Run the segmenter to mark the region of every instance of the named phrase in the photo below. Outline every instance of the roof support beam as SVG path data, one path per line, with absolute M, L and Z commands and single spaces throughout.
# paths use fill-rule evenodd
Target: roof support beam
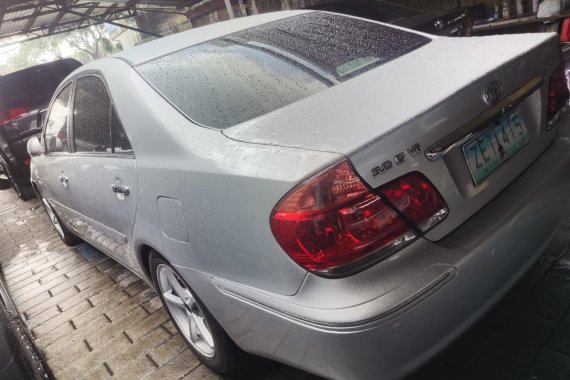
M 98 22 L 105 23 L 117 26 L 123 28 L 135 31 L 156 37 L 162 37 L 162 35 L 156 34 L 152 32 L 147 31 L 128 25 L 126 25 L 118 23 L 102 18 L 103 14 L 99 17 L 89 15 L 85 15 L 84 13 L 77 12 L 73 10 L 69 9 L 68 13 L 74 14 L 80 16 L 84 16 L 91 20 L 93 20 Z
M 142 0 L 130 0 L 125 4 L 125 8 L 133 8 Z
M 31 30 L 45 3 L 43 0 L 40 4 L 39 3 L 30 17 L 23 30 L 24 33 L 28 33 Z
M 60 11 L 56 17 L 53 21 L 49 28 L 48 34 L 52 34 L 58 25 L 65 14 L 65 11 Z
M 235 18 L 232 6 L 230 2 L 230 0 L 224 0 L 225 4 L 229 19 L 233 19 Z
M 22 11 L 27 11 L 33 9 L 34 9 L 39 5 L 36 5 L 32 3 L 27 3 L 24 5 L 11 7 L 6 9 L 6 13 L 14 13 Z M 53 6 L 58 4 L 59 3 L 55 0 L 51 1 L 43 1 L 40 5 L 43 7 Z
M 15 17 L 11 18 L 8 20 L 5 21 L 7 22 L 15 22 L 19 21 L 28 20 L 30 19 L 30 16 L 21 16 L 19 17 Z M 34 15 L 36 17 L 52 14 L 59 12 L 59 10 L 50 10 L 46 11 L 43 11 L 39 13 Z
M 81 25 L 86 21 L 88 20 L 88 16 L 98 7 L 100 3 L 98 2 L 94 2 L 85 12 L 83 18 L 79 20 L 79 25 Z
M 107 10 L 97 17 L 99 17 L 104 18 L 111 13 L 116 10 L 119 5 L 115 3 L 116 4 L 111 5 Z M 89 15 L 86 16 L 89 17 Z
M 150 27 L 142 29 L 137 25 L 129 23 L 124 25 L 115 21 L 135 16 L 137 11 L 179 14 L 185 13 L 175 11 L 174 6 L 182 4 L 193 4 L 209 0 L 0 0 L 0 26 L 5 34 L 0 34 L 0 40 L 20 35 L 34 38 L 56 34 L 96 24 L 105 23 L 132 30 L 156 37 L 162 37 L 152 31 Z M 170 2 L 173 12 L 169 12 L 163 8 L 148 6 L 155 3 L 160 6 Z M 215 0 L 223 9 L 225 0 Z M 227 0 L 231 9 L 231 2 L 237 0 Z
M 93 24 L 89 23 L 85 25 L 78 25 L 76 21 L 69 21 L 63 23 L 59 25 L 58 29 L 53 33 L 53 35 L 65 33 L 75 30 L 82 29 L 101 23 L 95 23 Z M 34 40 L 40 38 L 47 37 L 46 29 L 39 29 L 41 30 L 32 31 L 27 34 L 27 41 Z M 7 38 L 16 36 L 22 34 L 22 32 L 15 32 L 1 36 Z M 8 43 L 0 44 L 1 47 L 8 46 L 14 44 L 21 43 L 21 41 L 15 41 Z M 132 17 L 133 16 L 125 16 L 115 19 L 119 20 Z
M 62 8 L 52 22 L 49 28 L 48 34 L 52 34 L 58 25 L 65 14 L 65 11 L 68 6 L 67 1 L 68 0 L 63 0 L 62 5 L 61 3 Z

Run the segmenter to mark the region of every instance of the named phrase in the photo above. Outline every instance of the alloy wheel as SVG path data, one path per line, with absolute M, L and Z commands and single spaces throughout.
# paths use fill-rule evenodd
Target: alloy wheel
M 215 345 L 212 334 L 207 324 L 201 307 L 193 295 L 187 287 L 169 266 L 163 264 L 159 264 L 156 269 L 158 284 L 165 304 L 176 323 L 188 342 L 199 352 L 206 357 L 211 358 L 215 356 Z
M 54 227 L 63 240 L 65 238 L 63 230 L 55 213 L 45 198 L 46 197 L 41 197 L 42 202 L 44 205 L 47 213 Z

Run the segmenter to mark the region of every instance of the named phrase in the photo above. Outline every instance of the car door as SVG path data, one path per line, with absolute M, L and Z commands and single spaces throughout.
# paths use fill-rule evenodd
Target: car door
M 137 189 L 136 163 L 134 152 L 126 135 L 103 79 L 97 75 L 88 75 L 77 78 L 72 105 L 72 142 L 71 146 L 75 169 L 74 178 L 69 178 L 68 183 L 72 192 L 73 208 L 80 216 L 80 220 L 74 224 L 73 229 L 91 243 L 127 266 L 134 268 L 134 257 L 129 250 L 129 242 L 131 235 L 136 211 Z
M 49 202 L 61 219 L 68 225 L 72 216 L 65 210 L 69 209 L 71 198 L 67 180 L 69 171 L 73 169 L 71 163 L 72 158 L 69 152 L 68 126 L 69 122 L 70 101 L 72 93 L 72 85 L 71 83 L 61 89 L 54 98 L 48 113 L 45 129 L 43 133 L 43 141 L 45 154 L 39 156 L 35 158 L 35 163 L 39 169 L 37 172 L 42 174 L 37 180 L 40 190 Z

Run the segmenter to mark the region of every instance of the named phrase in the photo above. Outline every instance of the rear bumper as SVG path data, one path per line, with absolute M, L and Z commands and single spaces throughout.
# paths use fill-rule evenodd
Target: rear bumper
M 552 144 L 530 167 L 471 219 L 439 242 L 418 240 L 392 258 L 356 275 L 343 279 L 323 279 L 309 274 L 298 293 L 293 296 L 279 296 L 217 278 L 211 278 L 184 268 L 178 268 L 236 343 L 246 351 L 274 359 L 325 377 L 343 379 L 394 379 L 402 377 L 434 355 L 471 325 L 499 299 L 522 276 L 545 249 L 567 217 L 570 207 L 570 119 L 567 113 L 560 122 L 556 138 Z

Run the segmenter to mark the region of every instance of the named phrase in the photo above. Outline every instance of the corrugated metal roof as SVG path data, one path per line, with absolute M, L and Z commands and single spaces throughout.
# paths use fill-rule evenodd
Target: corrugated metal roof
M 28 38 L 34 38 L 68 31 L 100 23 L 104 20 L 113 22 L 122 18 L 132 17 L 137 10 L 143 10 L 152 7 L 182 7 L 193 0 L 108 0 L 104 1 L 76 0 L 1 0 L 0 5 L 0 40 L 16 36 L 24 36 Z

